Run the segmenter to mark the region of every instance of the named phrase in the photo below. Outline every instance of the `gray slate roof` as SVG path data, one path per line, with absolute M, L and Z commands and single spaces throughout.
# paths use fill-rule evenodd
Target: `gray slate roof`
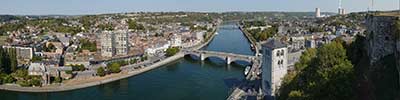
M 272 49 L 283 48 L 283 47 L 287 47 L 287 45 L 288 44 L 284 43 L 278 39 L 273 38 L 269 38 L 266 43 L 262 44 L 263 49 L 264 47 Z

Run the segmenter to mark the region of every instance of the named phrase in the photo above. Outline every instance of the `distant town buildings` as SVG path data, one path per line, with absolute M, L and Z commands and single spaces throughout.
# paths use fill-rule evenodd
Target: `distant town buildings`
M 346 12 L 344 8 L 342 8 L 342 0 L 339 0 L 338 14 L 340 15 L 344 15 Z
M 263 58 L 262 63 L 263 61 L 262 68 L 262 87 L 264 91 L 265 94 L 268 95 L 274 96 L 274 94 L 280 86 L 282 79 L 287 73 L 288 68 L 287 64 L 287 60 L 288 50 L 287 45 L 279 40 L 272 38 L 267 40 L 267 42 L 262 45 Z
M 339 8 L 338 10 L 338 14 L 341 15 L 342 15 L 346 14 L 346 12 L 344 8 Z

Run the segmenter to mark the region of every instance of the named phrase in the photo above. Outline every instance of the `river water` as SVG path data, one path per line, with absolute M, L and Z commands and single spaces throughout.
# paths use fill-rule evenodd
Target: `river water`
M 244 79 L 243 73 L 245 62 L 241 62 L 230 65 L 226 65 L 223 59 L 215 58 L 211 58 L 203 62 L 199 61 L 198 58 L 189 56 L 178 60 L 169 64 L 142 74 L 125 79 L 102 85 L 64 92 L 46 93 L 29 93 L 6 91 L 0 90 L 0 100 L 224 100 L 229 94 L 233 86 Z M 218 34 L 204 50 L 220 51 L 240 54 L 253 55 L 253 53 L 250 48 L 250 44 L 235 24 L 236 23 L 224 23 L 219 27 Z

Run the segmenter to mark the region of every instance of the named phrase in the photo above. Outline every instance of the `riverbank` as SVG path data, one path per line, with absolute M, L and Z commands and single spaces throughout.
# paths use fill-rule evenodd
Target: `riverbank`
M 113 74 L 105 76 L 106 77 L 98 77 L 98 76 L 91 78 L 72 80 L 67 80 L 64 84 L 56 85 L 52 85 L 41 87 L 23 87 L 16 85 L 0 85 L 0 89 L 3 90 L 15 91 L 20 92 L 57 92 L 66 91 L 84 88 L 103 84 L 123 79 L 137 75 L 151 70 L 159 67 L 160 66 L 167 64 L 173 61 L 175 61 L 185 56 L 183 55 L 185 54 L 179 53 L 175 55 L 153 64 L 147 67 L 145 67 L 141 69 L 129 72 Z
M 259 53 L 259 48 L 258 44 L 256 40 L 249 32 L 244 29 L 242 25 L 239 24 L 242 22 L 238 22 L 237 25 L 242 32 L 250 43 L 251 43 L 252 47 L 256 53 L 257 56 Z

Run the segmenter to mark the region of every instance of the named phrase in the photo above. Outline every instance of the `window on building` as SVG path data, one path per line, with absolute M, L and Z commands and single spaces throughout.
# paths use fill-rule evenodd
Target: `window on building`
M 280 56 L 279 53 L 280 55 L 280 50 L 278 50 L 276 56 Z

